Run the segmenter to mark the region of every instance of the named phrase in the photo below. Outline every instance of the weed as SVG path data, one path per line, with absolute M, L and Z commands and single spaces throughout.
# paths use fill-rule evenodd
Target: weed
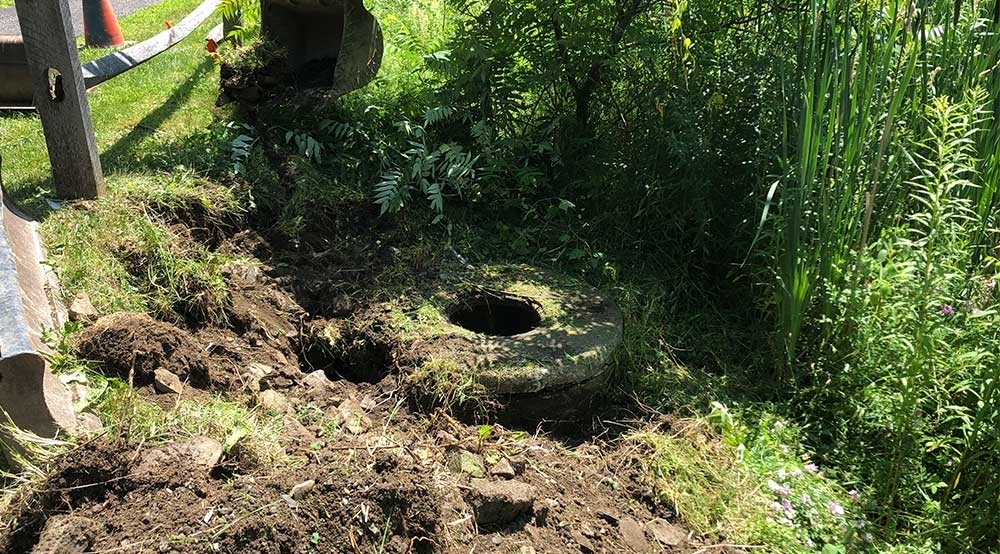
M 281 414 L 264 416 L 253 413 L 240 404 L 217 397 L 207 400 L 181 399 L 168 411 L 149 403 L 120 381 L 112 380 L 112 385 L 105 397 L 96 407 L 109 436 L 125 437 L 131 444 L 151 443 L 155 444 L 183 440 L 196 436 L 207 436 L 215 439 L 225 446 L 230 460 L 245 470 L 293 465 L 297 462 L 286 454 L 278 439 L 283 428 Z
M 474 373 L 462 367 L 452 359 L 431 359 L 425 361 L 406 377 L 407 384 L 413 387 L 418 396 L 428 396 L 435 402 L 447 408 L 452 407 L 460 407 L 482 409 L 487 405 L 488 394 L 486 388 L 479 382 Z

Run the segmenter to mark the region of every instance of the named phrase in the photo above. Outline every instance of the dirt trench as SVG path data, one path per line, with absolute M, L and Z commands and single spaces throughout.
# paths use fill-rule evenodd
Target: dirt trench
M 328 238 L 302 241 L 296 249 L 275 248 L 255 231 L 229 229 L 223 235 L 209 231 L 210 248 L 252 260 L 222 268 L 230 292 L 225 315 L 219 322 L 184 328 L 140 314 L 110 314 L 89 325 L 77 339 L 78 352 L 109 375 L 122 378 L 152 402 L 168 410 L 181 398 L 207 402 L 215 394 L 283 416 L 281 444 L 290 462 L 274 468 L 241 459 L 239 445 L 224 455 L 218 442 L 200 437 L 171 444 L 135 444 L 125 436 L 84 440 L 58 462 L 46 480 L 23 489 L 4 515 L 0 551 L 51 553 L 124 552 L 165 553 L 206 552 L 304 553 L 309 552 L 694 552 L 705 545 L 704 539 L 690 536 L 667 505 L 652 497 L 642 466 L 643 448 L 629 441 L 611 439 L 599 418 L 581 423 L 573 437 L 539 434 L 536 428 L 514 428 L 459 421 L 446 410 L 412 401 L 405 377 L 409 360 L 379 323 L 375 288 L 385 273 L 395 271 L 375 228 L 359 234 L 370 241 L 346 254 L 330 245 Z M 336 352 L 317 348 L 316 333 L 334 319 L 349 329 Z

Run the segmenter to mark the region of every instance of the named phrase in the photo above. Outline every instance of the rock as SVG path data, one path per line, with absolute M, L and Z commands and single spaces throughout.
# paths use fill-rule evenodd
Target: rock
M 262 379 L 273 373 L 274 369 L 268 365 L 254 362 L 249 364 L 247 367 L 247 373 L 252 377 L 258 380 Z
M 71 321 L 78 322 L 92 322 L 99 318 L 100 314 L 93 305 L 86 292 L 81 292 L 72 300 L 68 308 L 68 315 Z
M 587 553 L 596 553 L 597 550 L 591 541 L 584 536 L 579 530 L 575 529 L 570 531 L 570 536 L 579 546 L 581 551 Z
M 183 390 L 183 384 L 178 376 L 164 369 L 155 369 L 154 374 L 153 385 L 155 390 L 159 393 L 164 394 L 180 394 Z
M 32 552 L 39 554 L 83 554 L 90 551 L 99 530 L 99 524 L 87 518 L 69 515 L 55 515 L 50 517 L 46 523 Z
M 527 458 L 522 455 L 518 455 L 509 458 L 508 460 L 511 466 L 517 475 L 522 475 L 527 467 Z
M 284 437 L 292 440 L 297 443 L 300 447 L 304 447 L 308 448 L 317 438 L 315 434 L 304 426 L 298 419 L 286 413 L 283 419 Z
M 652 549 L 646 538 L 643 525 L 631 517 L 623 517 L 618 522 L 623 541 L 635 552 L 644 553 L 648 552 Z
M 369 411 L 374 410 L 378 405 L 376 400 L 370 396 L 366 396 L 361 400 L 360 405 L 364 410 Z
M 454 473 L 464 473 L 469 475 L 474 478 L 483 478 L 485 473 L 482 461 L 478 456 L 464 449 L 457 449 L 449 455 L 447 467 Z
M 360 434 L 372 426 L 372 422 L 358 402 L 352 398 L 348 398 L 341 402 L 336 409 L 335 419 L 337 423 L 352 433 L 356 435 Z
M 503 481 L 493 482 L 483 479 L 471 479 L 468 501 L 473 508 L 478 527 L 498 527 L 506 525 L 524 516 L 531 516 L 534 504 L 537 498 L 537 491 L 534 486 L 517 481 Z
M 335 317 L 344 317 L 349 315 L 356 310 L 357 306 L 356 302 L 348 296 L 342 294 L 335 297 L 331 303 L 330 309 L 331 311 L 331 315 Z
M 596 511 L 596 515 L 600 518 L 612 524 L 617 524 L 620 516 L 612 511 L 607 509 L 600 509 Z
M 687 532 L 681 527 L 659 518 L 648 521 L 646 525 L 652 532 L 657 541 L 666 546 L 671 547 L 683 544 L 687 539 Z
M 542 544 L 546 543 L 546 540 L 541 533 L 538 528 L 530 524 L 524 526 L 524 530 L 528 535 L 533 543 L 538 544 Z
M 442 430 L 437 433 L 436 438 L 438 444 L 447 447 L 451 447 L 459 443 L 458 439 L 452 434 Z
M 257 395 L 257 405 L 262 409 L 269 412 L 286 413 L 290 407 L 290 403 L 286 397 L 276 390 L 269 389 L 261 392 Z
M 514 469 L 506 458 L 503 458 L 490 469 L 490 474 L 501 479 L 512 479 L 517 475 Z
M 220 268 L 220 273 L 224 276 L 228 277 L 232 281 L 239 281 L 250 284 L 261 281 L 261 271 L 259 266 L 255 264 L 234 262 L 225 265 Z
M 315 487 L 315 480 L 310 479 L 293 486 L 290 492 L 291 498 L 295 500 L 301 500 Z
M 154 479 L 180 468 L 186 471 L 197 470 L 206 475 L 217 465 L 223 455 L 223 448 L 221 442 L 208 437 L 198 436 L 181 442 L 177 442 L 145 450 L 141 454 L 140 458 L 133 475 L 140 479 Z
M 307 374 L 302 380 L 302 384 L 311 388 L 324 387 L 328 385 L 329 381 L 324 371 L 318 370 Z
M 78 427 L 77 432 L 81 433 L 85 436 L 90 436 L 102 430 L 103 426 L 103 423 L 99 417 L 93 413 L 84 411 L 77 414 L 77 418 Z

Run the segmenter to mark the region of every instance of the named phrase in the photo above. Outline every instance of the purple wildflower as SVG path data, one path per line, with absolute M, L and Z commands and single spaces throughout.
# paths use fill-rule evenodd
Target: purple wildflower
M 787 496 L 790 492 L 790 488 L 787 486 L 781 485 L 772 480 L 768 480 L 768 486 L 771 491 L 782 496 L 782 497 Z
M 944 304 L 940 307 L 940 311 L 943 315 L 947 316 L 950 316 L 954 314 L 954 308 L 949 304 Z
M 794 510 L 792 505 L 790 501 L 785 498 L 782 502 L 782 509 L 785 515 L 790 518 L 794 516 Z
M 830 513 L 836 516 L 842 516 L 845 512 L 843 507 L 838 503 L 834 501 L 830 501 L 827 505 L 828 510 L 829 509 Z
M 857 500 L 861 497 L 859 491 L 855 490 L 852 490 L 848 492 L 848 496 L 853 500 Z
M 815 543 L 810 539 L 812 538 L 806 538 L 805 543 L 804 543 L 807 548 L 813 548 L 815 547 Z
M 819 469 L 817 465 L 813 463 L 809 463 L 804 466 L 804 469 L 810 473 L 816 473 L 820 470 Z

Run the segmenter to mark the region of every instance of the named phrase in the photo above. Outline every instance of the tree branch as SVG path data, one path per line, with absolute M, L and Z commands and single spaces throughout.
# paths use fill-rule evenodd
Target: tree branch
M 575 93 L 579 88 L 579 84 L 572 72 L 571 63 L 569 56 L 564 43 L 564 36 L 559 21 L 557 12 L 554 8 L 551 18 L 552 18 L 553 31 L 555 39 L 555 45 L 564 67 L 565 72 L 569 81 L 571 87 Z

